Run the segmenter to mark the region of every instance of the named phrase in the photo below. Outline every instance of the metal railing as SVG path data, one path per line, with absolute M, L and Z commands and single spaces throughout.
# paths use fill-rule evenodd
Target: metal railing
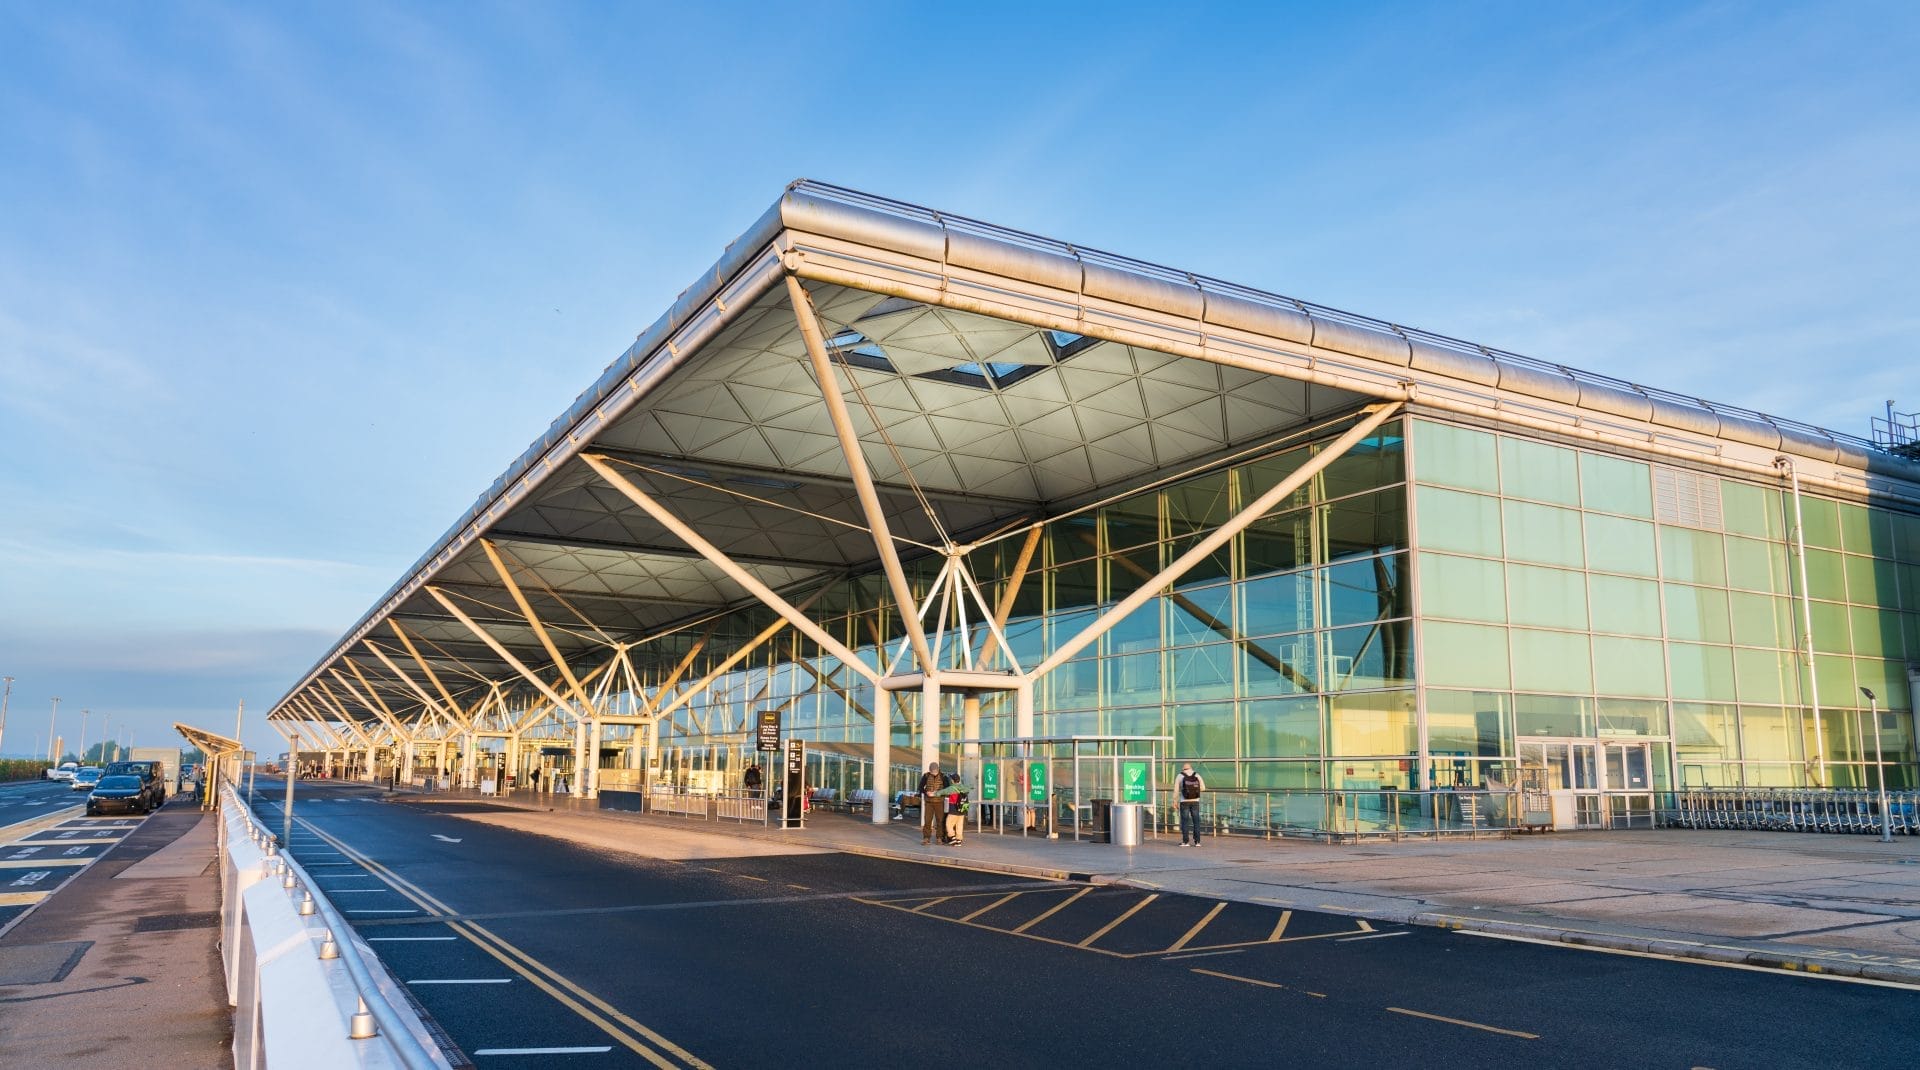
M 1266 838 L 1299 837 L 1346 843 L 1361 839 L 1451 836 L 1506 835 L 1521 827 L 1518 790 L 1428 791 L 1275 789 L 1270 791 L 1208 791 L 1201 801 L 1201 825 L 1205 835 L 1246 835 Z M 1165 795 L 1154 815 L 1161 831 L 1178 830 L 1178 802 Z
M 264 853 L 260 863 L 262 877 L 279 881 L 303 916 L 318 913 L 325 928 L 325 937 L 316 954 L 321 960 L 337 959 L 345 966 L 358 1000 L 358 1009 L 350 1018 L 349 1039 L 360 1040 L 381 1036 L 407 1070 L 445 1070 L 447 1063 L 418 1039 L 410 1023 L 411 1008 L 404 1014 L 387 998 L 367 964 L 349 926 L 309 874 L 290 855 L 280 850 L 277 836 L 262 826 L 231 784 L 221 784 L 220 793 L 229 826 L 237 820 L 239 831 Z
M 1781 789 L 1699 789 L 1663 794 L 1658 819 L 1662 827 L 1839 833 L 1880 833 L 1884 825 L 1878 791 L 1842 789 Z M 1920 834 L 1920 791 L 1888 792 L 1887 825 L 1896 834 Z

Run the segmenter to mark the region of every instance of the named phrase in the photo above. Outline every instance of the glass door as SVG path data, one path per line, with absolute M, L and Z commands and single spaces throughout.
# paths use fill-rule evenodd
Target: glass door
M 1650 744 L 1642 742 L 1623 743 L 1609 742 L 1603 744 L 1608 826 L 1614 828 L 1653 828 L 1654 812 L 1650 773 Z

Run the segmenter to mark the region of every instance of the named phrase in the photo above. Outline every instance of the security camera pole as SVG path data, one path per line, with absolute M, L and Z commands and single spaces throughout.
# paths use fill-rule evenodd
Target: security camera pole
M 1891 842 L 1891 817 L 1889 801 L 1885 781 L 1885 770 L 1881 747 L 1881 734 L 1876 694 L 1871 690 L 1862 686 L 1859 691 L 1869 699 L 1870 709 L 1870 717 L 1873 723 L 1876 752 L 1876 765 L 1879 775 L 1879 803 L 1882 821 L 1881 842 Z

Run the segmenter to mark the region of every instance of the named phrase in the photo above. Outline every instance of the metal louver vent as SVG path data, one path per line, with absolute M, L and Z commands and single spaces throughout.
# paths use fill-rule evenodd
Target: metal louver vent
M 1711 476 L 1669 468 L 1654 467 L 1655 508 L 1656 518 L 1662 523 L 1718 531 L 1724 530 L 1718 480 Z

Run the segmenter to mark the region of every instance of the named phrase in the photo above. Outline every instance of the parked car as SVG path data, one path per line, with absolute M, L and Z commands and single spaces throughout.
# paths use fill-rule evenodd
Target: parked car
M 70 790 L 84 790 L 91 791 L 97 784 L 102 774 L 102 770 L 98 767 L 89 767 L 78 768 L 73 775 Z
M 140 776 L 131 774 L 118 774 L 101 777 L 88 796 L 85 813 L 90 816 L 119 811 L 145 813 L 153 808 L 149 789 Z
M 124 775 L 136 776 L 140 778 L 147 793 L 147 805 L 150 810 L 164 804 L 167 792 L 162 763 L 155 760 L 128 760 L 109 763 L 103 771 L 102 778 Z
M 67 762 L 48 769 L 45 773 L 47 779 L 66 782 L 70 782 L 78 767 L 77 763 Z

